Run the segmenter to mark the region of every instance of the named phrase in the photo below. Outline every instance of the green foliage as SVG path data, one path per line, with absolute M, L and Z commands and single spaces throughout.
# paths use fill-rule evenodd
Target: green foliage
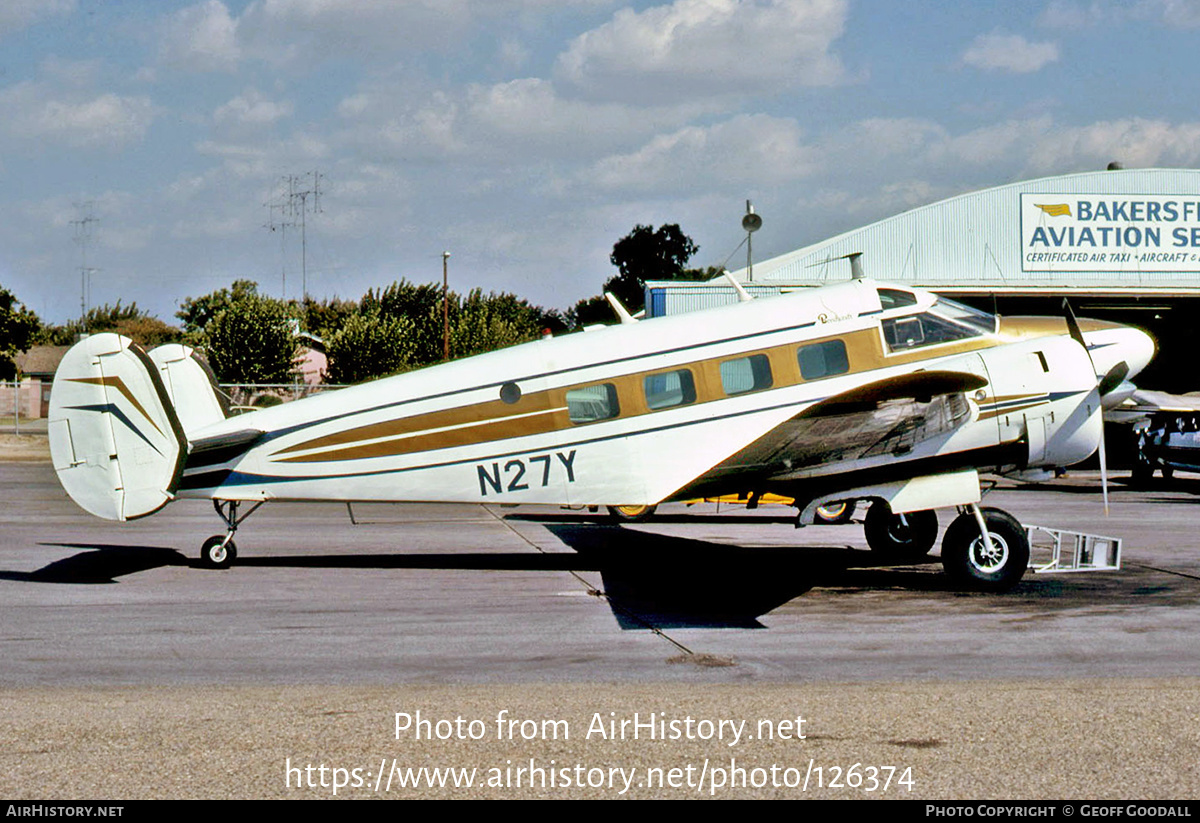
M 619 274 L 606 282 L 604 289 L 614 294 L 631 313 L 643 308 L 645 282 L 649 280 L 669 280 L 679 278 L 687 262 L 698 250 L 698 246 L 675 224 L 665 224 L 654 230 L 651 226 L 638 224 L 631 233 L 617 241 L 610 256 L 610 262 L 618 268 Z
M 632 315 L 644 308 L 645 282 L 652 280 L 707 280 L 722 273 L 719 268 L 687 269 L 685 264 L 700 248 L 675 224 L 664 224 L 656 230 L 650 226 L 638 224 L 630 234 L 617 241 L 610 256 L 610 262 L 618 268 L 618 273 L 604 282 L 603 291 L 612 293 Z M 612 310 L 602 295 L 580 301 L 565 314 L 572 329 L 597 323 L 611 323 L 615 318 Z
M 43 333 L 42 341 L 54 345 L 71 345 L 81 336 L 106 332 L 114 332 L 129 338 L 147 350 L 162 344 L 181 341 L 183 334 L 179 328 L 172 326 L 142 310 L 134 303 L 124 307 L 119 300 L 115 306 L 105 305 L 90 309 L 82 319 L 59 326 L 47 327 Z
M 537 338 L 544 326 L 561 327 L 562 323 L 555 312 L 548 312 L 508 293 L 485 293 L 475 288 L 464 298 L 451 290 L 447 296 L 446 315 L 448 319 L 450 358 L 454 359 L 493 350 Z M 360 304 L 361 314 L 407 319 L 411 324 L 409 333 L 412 346 L 408 361 L 413 368 L 443 361 L 444 329 L 442 289 L 434 284 L 413 284 L 401 279 L 379 292 L 369 291 Z
M 329 362 L 326 377 L 332 383 L 357 383 L 402 371 L 409 365 L 413 350 L 412 321 L 404 317 L 382 316 L 377 313 L 366 314 L 356 313 L 346 317 L 340 328 L 325 337 Z
M 311 297 L 305 297 L 299 305 L 299 313 L 301 320 L 301 327 L 308 332 L 328 341 L 349 319 L 359 314 L 360 308 L 357 301 L 334 298 L 318 301 Z
M 230 296 L 228 305 L 218 311 L 205 325 L 203 335 L 209 362 L 220 382 L 239 383 L 282 383 L 291 379 L 297 352 L 297 345 L 290 326 L 287 307 L 279 301 L 259 296 L 255 287 Z
M 20 303 L 11 292 L 0 286 L 0 379 L 14 379 L 16 370 L 11 357 L 27 349 L 35 343 L 41 328 L 41 322 L 35 314 Z
M 442 294 L 441 287 L 433 284 L 416 285 L 402 279 L 379 291 L 370 290 L 361 300 L 360 309 L 363 314 L 377 313 L 382 317 L 406 318 L 413 324 L 410 331 L 412 346 L 411 364 L 415 366 L 431 364 L 442 361 L 443 343 Z M 449 311 L 452 323 L 456 311 L 457 297 L 452 291 L 449 296 Z
M 198 298 L 186 297 L 176 315 L 182 322 L 184 333 L 188 340 L 201 343 L 206 328 L 221 312 L 237 303 L 257 297 L 257 283 L 249 280 L 236 280 L 228 290 L 223 288 Z

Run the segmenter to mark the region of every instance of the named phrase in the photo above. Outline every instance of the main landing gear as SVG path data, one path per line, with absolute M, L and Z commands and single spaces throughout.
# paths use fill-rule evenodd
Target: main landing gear
M 960 514 L 945 531 L 940 558 L 946 574 L 961 588 L 990 592 L 1003 592 L 1015 587 L 1022 578 L 1029 564 L 1030 550 L 1026 530 L 1014 517 L 999 509 L 972 505 L 959 508 Z M 938 518 L 933 510 L 894 514 L 885 501 L 875 501 L 867 513 L 864 530 L 867 543 L 873 551 L 890 560 L 916 562 L 925 557 L 935 544 L 938 532 Z
M 1022 578 L 1029 564 L 1030 550 L 1026 530 L 1014 517 L 999 509 L 972 505 L 957 517 L 946 530 L 942 548 L 942 564 L 948 576 L 963 587 L 986 592 L 1003 592 L 1015 587 Z
M 225 535 L 215 535 L 207 539 L 202 545 L 200 557 L 201 563 L 208 568 L 219 569 L 230 568 L 237 556 L 237 548 L 232 538 L 239 524 L 256 511 L 266 501 L 259 501 L 244 514 L 238 517 L 238 509 L 241 501 L 213 499 L 214 507 L 227 526 Z

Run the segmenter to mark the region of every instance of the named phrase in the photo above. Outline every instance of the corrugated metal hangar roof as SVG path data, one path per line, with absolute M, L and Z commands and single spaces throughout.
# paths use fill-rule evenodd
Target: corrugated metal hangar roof
M 860 254 L 864 274 L 873 278 L 929 288 L 946 294 L 1049 295 L 1058 293 L 1139 297 L 1200 294 L 1200 169 L 1140 169 L 1090 172 L 1037 179 L 969 193 L 918 208 L 771 259 L 754 263 L 752 277 L 744 268 L 732 274 L 753 291 L 774 292 L 850 279 L 850 255 Z M 732 288 L 718 280 L 700 284 L 648 283 L 648 314 L 676 313 L 734 300 Z

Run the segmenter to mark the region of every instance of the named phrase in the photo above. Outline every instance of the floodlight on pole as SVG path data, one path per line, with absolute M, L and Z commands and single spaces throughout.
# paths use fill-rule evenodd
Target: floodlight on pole
M 762 218 L 754 212 L 754 208 L 750 200 L 746 200 L 746 213 L 742 221 L 742 227 L 747 233 L 747 282 L 753 282 L 752 257 L 752 234 L 762 227 Z

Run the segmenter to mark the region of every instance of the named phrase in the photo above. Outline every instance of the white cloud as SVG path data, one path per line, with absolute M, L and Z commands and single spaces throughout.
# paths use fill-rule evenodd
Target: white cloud
M 1046 127 L 1036 137 L 1031 154 L 1031 167 L 1039 173 L 1053 173 L 1081 168 L 1104 168 L 1109 161 L 1120 161 L 1128 168 L 1149 167 L 1192 167 L 1200 163 L 1200 122 L 1171 124 L 1166 121 L 1128 118 L 1111 121 L 1104 121 L 1077 127 Z
M 707 109 L 695 104 L 646 107 L 564 98 L 551 80 L 523 78 L 490 85 L 473 85 L 454 93 L 416 89 L 404 83 L 375 85 L 342 99 L 337 110 L 346 124 L 338 140 L 354 145 L 357 151 L 371 157 L 468 159 L 475 167 L 489 166 L 511 172 L 574 159 L 590 160 L 608 153 L 629 150 L 657 132 L 678 127 Z
M 527 78 L 485 87 L 473 87 L 467 96 L 468 138 L 481 147 L 501 141 L 507 150 L 531 143 L 556 156 L 593 156 L 595 151 L 610 151 L 642 139 L 664 128 L 675 128 L 703 110 L 694 104 L 637 108 L 617 103 L 601 103 L 562 98 L 551 81 L 534 78 Z
M 709 127 L 688 126 L 673 133 L 656 137 L 636 152 L 608 157 L 598 162 L 589 175 L 589 180 L 606 189 L 633 192 L 656 192 L 668 194 L 718 189 L 739 190 L 756 186 L 777 186 L 808 174 L 813 170 L 816 159 L 812 148 L 803 143 L 801 130 L 795 121 L 763 115 L 742 115 Z
M 1192 0 L 1144 0 L 1142 6 L 1151 12 L 1160 11 L 1163 22 L 1172 27 L 1192 29 L 1200 26 L 1200 4 Z
M 75 0 L 5 0 L 0 5 L 0 37 L 20 31 L 37 22 L 42 18 L 54 15 L 64 15 L 73 11 L 76 5 Z
M 1154 20 L 1172 28 L 1190 29 L 1200 27 L 1200 4 L 1193 0 L 1138 0 L 1131 2 L 1124 0 L 1091 0 L 1087 3 L 1076 0 L 1053 0 L 1039 17 L 1039 23 L 1048 27 L 1077 30 L 1102 25 L 1121 25 L 1131 21 Z
M 207 0 L 202 3 L 182 9 L 170 17 L 164 24 L 160 46 L 160 58 L 165 64 L 191 71 L 208 72 L 212 71 L 227 72 L 235 70 L 242 54 L 238 39 L 238 23 L 231 15 L 228 8 L 219 0 Z
M 962 59 L 965 64 L 985 70 L 997 70 L 1015 73 L 1032 73 L 1059 59 L 1058 45 L 1052 42 L 1031 42 L 1020 35 L 993 32 L 989 34 L 979 35 L 963 53 Z
M 713 96 L 737 94 L 756 96 L 802 86 L 823 86 L 841 83 L 848 79 L 840 61 L 830 50 L 843 31 L 847 13 L 845 0 L 678 0 L 674 3 L 637 12 L 627 8 L 617 12 L 609 22 L 576 38 L 558 60 L 558 75 L 594 96 L 609 96 L 642 101 L 663 101 L 683 94 Z
M 74 93 L 56 97 L 54 91 L 42 84 L 26 82 L 0 91 L 0 129 L 20 138 L 57 143 L 77 148 L 98 148 L 117 149 L 129 143 L 141 140 L 155 115 L 156 109 L 148 97 L 140 96 L 122 96 L 111 92 L 90 96 Z
M 294 106 L 289 102 L 277 102 L 269 100 L 258 90 L 251 88 L 216 109 L 213 119 L 219 124 L 233 124 L 251 126 L 270 125 L 293 114 Z

